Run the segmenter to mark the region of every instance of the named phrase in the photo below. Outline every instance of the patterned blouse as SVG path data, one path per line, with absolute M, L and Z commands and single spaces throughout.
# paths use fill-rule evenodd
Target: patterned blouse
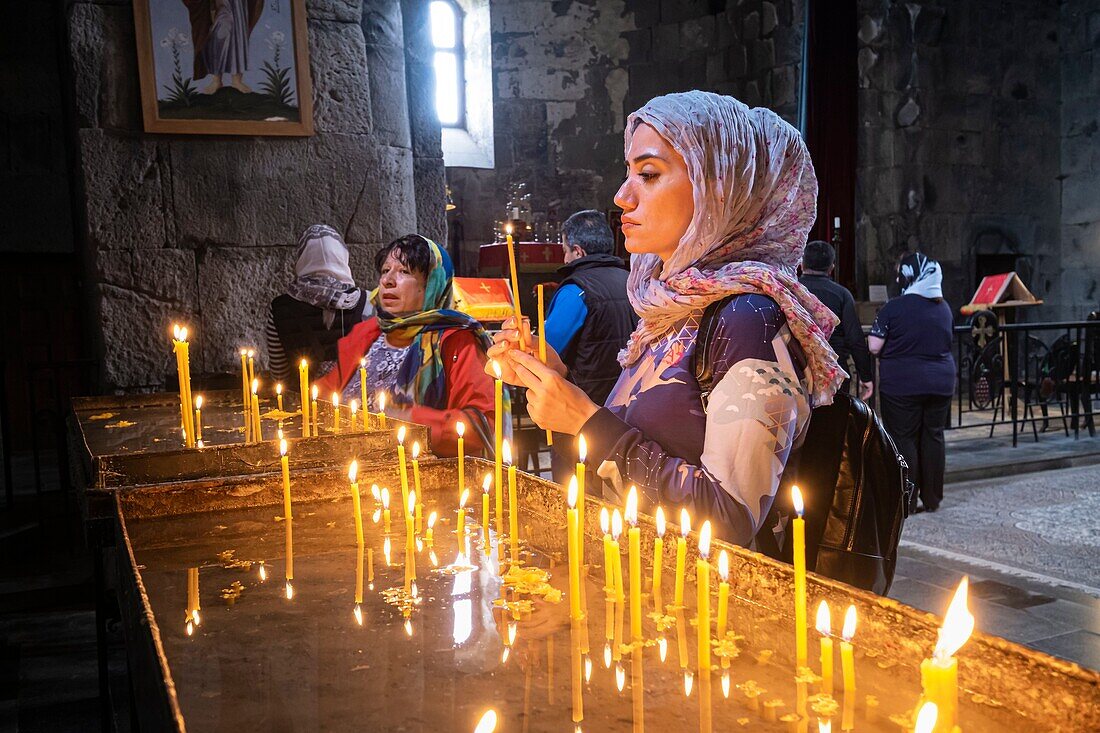
M 394 347 L 387 344 L 384 334 L 378 337 L 370 347 L 366 355 L 366 365 L 368 389 L 368 411 L 378 412 L 377 398 L 380 390 L 392 395 L 398 372 L 408 351 L 408 347 Z M 343 400 L 360 399 L 360 372 L 357 368 L 343 391 Z
M 693 369 L 696 336 L 702 311 L 686 319 L 666 337 L 652 345 L 635 364 L 624 370 L 606 403 L 582 428 L 590 449 L 590 465 L 597 465 L 599 474 L 620 502 L 631 483 L 637 485 L 645 503 L 661 504 L 675 525 L 681 507 L 688 509 L 695 530 L 709 517 L 716 537 L 749 546 L 770 509 L 790 452 L 802 444 L 810 412 L 811 378 L 802 349 L 792 335 L 778 305 L 765 295 L 737 295 L 720 311 L 710 353 L 704 355 L 713 366 L 714 381 L 706 410 Z

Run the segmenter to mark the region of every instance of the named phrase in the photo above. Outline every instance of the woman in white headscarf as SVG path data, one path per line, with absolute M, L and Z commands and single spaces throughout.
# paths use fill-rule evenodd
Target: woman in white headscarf
M 788 456 L 802 441 L 812 405 L 828 404 L 845 376 L 827 342 L 837 318 L 796 281 L 794 274 L 816 213 L 817 182 L 806 147 L 798 132 L 768 109 L 752 109 L 730 97 L 696 91 L 655 98 L 629 117 L 626 128 L 627 177 L 616 196 L 628 250 L 633 254 L 627 293 L 641 320 L 620 358 L 625 371 L 602 409 L 567 381 L 553 355 L 547 367 L 516 347 L 516 332 L 504 332 L 491 352 L 506 366 L 506 378 L 527 388 L 529 414 L 541 427 L 586 436 L 589 459 L 617 494 L 634 483 L 651 504 L 661 504 L 673 517 L 686 507 L 697 523 L 710 518 L 718 537 L 750 545 L 770 511 Z M 721 300 L 710 346 L 695 354 L 699 320 L 707 306 Z M 713 377 L 705 405 L 694 367 L 698 359 Z
M 356 285 L 350 269 L 348 249 L 339 233 L 328 225 L 316 224 L 306 229 L 299 239 L 293 276 L 284 293 L 272 300 L 266 331 L 269 368 L 274 378 L 293 387 L 298 383 L 291 379 L 293 368 L 302 358 L 309 359 L 312 374 L 319 377 L 331 368 L 337 357 L 337 341 L 373 311 L 368 295 Z
M 902 295 L 887 302 L 877 316 L 868 339 L 869 351 L 879 357 L 881 415 L 886 427 L 909 466 L 910 476 L 918 490 L 912 497 L 911 512 L 936 511 L 942 501 L 945 466 L 944 430 L 947 426 L 955 387 L 956 367 L 952 351 L 953 312 L 942 296 L 942 270 L 939 263 L 918 252 L 906 255 L 899 263 L 897 279 Z M 923 505 L 916 503 L 918 493 Z

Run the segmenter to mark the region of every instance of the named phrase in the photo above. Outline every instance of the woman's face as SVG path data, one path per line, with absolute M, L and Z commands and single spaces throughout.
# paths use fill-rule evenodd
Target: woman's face
M 636 128 L 626 152 L 627 176 L 615 197 L 615 203 L 623 210 L 622 225 L 627 250 L 633 254 L 655 254 L 665 261 L 673 254 L 692 220 L 694 211 L 693 190 L 685 160 L 650 125 L 642 123 Z
M 394 315 L 405 315 L 423 310 L 425 292 L 426 278 L 424 274 L 414 272 L 401 262 L 395 249 L 390 252 L 383 263 L 379 283 L 379 299 L 382 306 L 386 311 Z

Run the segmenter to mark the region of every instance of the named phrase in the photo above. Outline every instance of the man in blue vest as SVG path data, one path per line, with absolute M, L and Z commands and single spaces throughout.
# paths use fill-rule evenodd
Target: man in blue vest
M 621 371 L 617 356 L 637 324 L 637 317 L 627 297 L 628 266 L 614 254 L 614 237 L 604 215 L 596 210 L 583 210 L 572 215 L 563 223 L 562 234 L 565 265 L 558 270 L 563 279 L 550 304 L 545 325 L 547 342 L 557 352 L 568 369 L 568 378 L 583 389 L 596 404 L 602 405 L 616 382 Z M 555 440 L 552 463 L 555 480 L 563 483 L 575 468 L 575 441 L 564 437 Z

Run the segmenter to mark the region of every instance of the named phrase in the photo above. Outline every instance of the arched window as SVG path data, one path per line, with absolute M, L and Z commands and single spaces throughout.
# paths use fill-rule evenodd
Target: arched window
M 436 86 L 436 111 L 442 126 L 460 128 L 465 126 L 466 108 L 462 11 L 452 0 L 433 0 L 430 5 L 431 40 L 434 51 L 433 62 Z

